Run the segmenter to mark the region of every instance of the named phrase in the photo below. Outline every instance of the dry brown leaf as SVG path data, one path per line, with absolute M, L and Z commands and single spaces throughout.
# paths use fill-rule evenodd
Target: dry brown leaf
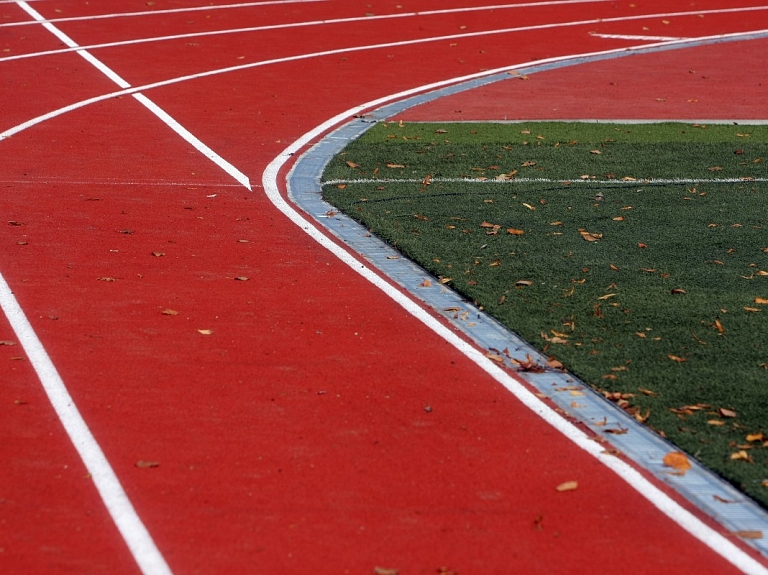
M 744 530 L 742 531 L 731 532 L 737 536 L 746 539 L 763 539 L 763 532 L 758 530 Z
M 672 354 L 668 354 L 668 358 L 673 361 L 680 363 L 686 362 L 688 360 L 687 359 L 682 357 L 676 356 Z
M 160 463 L 156 461 L 152 461 L 140 460 L 135 463 L 136 468 L 155 468 L 159 467 Z
M 591 233 L 583 229 L 578 229 L 579 233 L 584 240 L 591 242 L 597 241 L 603 238 L 602 234 L 595 233 Z
M 754 303 L 762 305 L 768 305 L 768 298 L 757 297 L 754 299 Z
M 169 308 L 167 308 L 161 312 L 162 314 L 167 315 L 174 316 L 179 315 L 180 312 Z
M 354 169 L 355 168 L 359 168 L 360 166 L 360 165 L 351 161 L 346 161 L 347 166 Z
M 515 235 L 519 236 L 520 235 L 524 235 L 525 231 L 521 229 L 511 228 L 507 228 L 507 233 L 511 235 Z
M 205 335 L 210 335 L 214 332 L 212 330 L 208 329 L 199 329 L 197 330 L 200 334 Z
M 392 169 L 401 168 L 405 168 L 405 165 L 392 163 L 387 163 L 386 165 L 387 167 Z
M 681 452 L 670 452 L 665 455 L 663 459 L 663 464 L 666 466 L 674 469 L 682 475 L 683 475 L 691 468 L 691 464 L 686 455 Z
M 373 570 L 374 575 L 399 575 L 399 570 L 392 568 L 387 568 L 376 566 Z
M 746 440 L 750 442 L 763 441 L 764 438 L 762 433 L 757 433 L 753 434 L 749 434 L 746 436 Z
M 736 418 L 737 416 L 736 412 L 733 410 L 725 408 L 720 408 L 719 407 L 718 412 L 721 417 L 730 418 Z
M 747 452 L 747 451 L 742 449 L 737 452 L 730 454 L 730 459 L 735 461 L 737 460 L 741 460 L 745 461 L 752 462 L 752 459 Z
M 709 425 L 716 426 L 721 426 L 725 425 L 725 422 L 721 420 L 717 420 L 711 419 L 707 421 L 708 426 Z
M 560 492 L 575 491 L 578 487 L 578 481 L 567 481 L 556 486 L 556 491 Z
M 432 283 L 430 280 L 425 278 L 419 285 L 421 287 L 431 287 Z

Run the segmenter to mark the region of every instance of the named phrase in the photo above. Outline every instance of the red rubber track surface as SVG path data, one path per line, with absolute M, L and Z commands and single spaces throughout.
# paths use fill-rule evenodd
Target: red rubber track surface
M 579 26 L 389 47 L 260 67 L 147 91 L 147 96 L 252 180 L 254 193 L 246 191 L 130 97 L 109 100 L 62 115 L 0 142 L 0 267 L 155 542 L 175 573 L 372 573 L 376 565 L 424 575 L 444 567 L 459 573 L 729 573 L 734 567 L 672 522 L 627 484 L 529 411 L 483 371 L 305 235 L 274 208 L 257 185 L 267 164 L 295 139 L 332 116 L 362 102 L 435 81 L 546 57 L 629 46 L 632 42 L 592 37 L 588 32 L 698 36 L 755 29 L 764 12 Z M 5 573 L 137 573 L 134 563 L 19 347 L 0 345 L 0 435 L 4 465 L 0 481 L 0 569 Z M 690 2 L 645 2 L 637 0 L 335 24 L 93 50 L 95 55 L 133 85 L 244 63 L 324 50 L 499 28 L 634 14 L 691 10 Z M 465 6 L 458 1 L 343 2 L 335 1 L 94 21 L 61 22 L 58 26 L 80 45 L 194 31 Z M 0 63 L 1 131 L 47 111 L 118 88 L 75 53 Z M 550 107 L 567 107 L 562 81 L 590 86 L 576 68 L 554 72 L 488 89 L 524 88 L 519 117 L 551 117 Z M 140 1 L 89 2 L 45 0 L 31 5 L 48 18 L 149 9 Z M 38 26 L 0 29 L 0 56 L 61 48 L 61 42 Z M 607 62 L 635 80 L 642 75 L 652 96 L 689 99 L 671 84 L 656 86 L 643 61 L 679 62 L 677 53 Z M 606 89 L 595 91 L 595 108 L 573 108 L 583 116 L 634 116 Z M 0 3 L 0 23 L 30 20 L 18 7 Z M 577 479 L 579 489 L 558 494 L 557 484 Z M 157 1 L 153 8 L 175 8 L 196 3 Z M 696 1 L 696 10 L 723 7 L 725 2 Z M 470 96 L 445 105 L 468 111 Z M 0 340 L 16 338 L 3 319 Z M 138 460 L 160 462 L 157 468 L 137 468 Z M 701 49 L 731 54 L 736 45 Z

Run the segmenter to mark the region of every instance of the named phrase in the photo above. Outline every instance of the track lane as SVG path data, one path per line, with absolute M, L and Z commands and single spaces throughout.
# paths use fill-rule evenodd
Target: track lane
M 613 492 L 629 505 L 638 498 L 615 487 L 606 470 L 589 470 L 590 481 L 569 504 L 534 500 L 570 473 L 572 461 L 552 452 L 563 440 L 547 433 L 531 440 L 527 449 L 545 458 L 536 462 L 524 454 L 514 455 L 516 438 L 532 420 L 503 391 L 484 382 L 472 365 L 454 359 L 451 352 L 393 306 L 380 303 L 355 277 L 289 229 L 262 198 L 215 189 L 132 190 L 130 198 L 113 185 L 99 188 L 108 203 L 82 201 L 79 220 L 117 223 L 94 233 L 90 253 L 79 254 L 43 224 L 47 205 L 59 204 L 64 187 L 25 185 L 40 201 L 35 240 L 60 255 L 75 256 L 76 271 L 56 285 L 71 314 L 66 325 L 81 330 L 76 340 L 54 342 L 53 352 L 74 382 L 96 372 L 119 378 L 120 384 L 106 388 L 78 385 L 88 416 L 146 515 L 171 563 L 183 570 L 240 570 L 245 563 L 302 571 L 338 572 L 339 557 L 351 571 L 371 569 L 372 557 L 428 573 L 444 563 L 489 571 L 514 563 L 514 554 L 527 558 L 533 572 L 591 564 L 574 550 L 619 540 L 614 522 L 638 527 L 653 547 L 650 571 L 661 561 L 673 570 L 689 568 L 692 557 L 685 553 L 670 560 L 662 550 L 676 547 L 652 527 L 660 520 L 655 512 L 618 512 L 606 503 L 595 509 L 591 496 Z M 235 152 L 248 154 L 254 171 L 304 127 L 338 109 L 338 88 L 329 87 L 314 111 L 301 108 L 304 94 L 321 83 L 322 73 L 289 66 L 267 79 L 289 121 L 265 118 L 254 125 L 250 138 L 263 145 L 257 150 L 225 128 L 227 114 L 199 111 L 194 128 L 216 135 Z M 383 78 L 359 90 L 379 95 L 390 82 L 419 81 L 427 66 L 419 66 L 408 75 L 382 59 Z M 25 308 L 38 309 L 50 303 L 46 277 L 39 272 L 37 289 L 22 289 Z M 130 138 L 112 138 L 123 157 L 139 157 L 146 138 L 134 128 Z M 114 169 L 92 156 L 70 172 L 107 180 Z M 559 534 L 538 542 L 523 539 L 536 526 L 536 506 Z M 169 166 L 162 155 L 146 155 L 140 170 L 158 180 Z M 132 466 L 137 453 L 151 452 L 163 463 L 140 476 Z M 55 176 L 67 163 L 52 163 L 44 149 L 26 157 Z M 96 282 L 90 261 L 126 277 L 117 282 Z M 250 96 L 227 96 L 232 118 L 242 117 Z M 152 259 L 151 251 L 164 230 L 173 242 L 164 257 Z M 87 158 L 100 137 L 71 144 L 74 157 Z M 536 475 L 547 485 L 509 487 L 509 477 Z M 55 224 L 62 230 L 77 229 L 77 219 L 64 211 Z M 174 99 L 179 111 L 207 93 L 202 92 Z M 282 298 L 288 288 L 297 295 L 298 307 L 286 310 Z M 579 532 L 585 517 L 598 524 L 596 535 Z M 163 146 L 167 157 L 185 157 L 170 140 Z M 169 318 L 159 312 L 164 306 L 181 308 L 184 315 Z M 109 263 L 107 245 L 117 245 L 119 262 Z M 361 60 L 350 67 L 350 79 L 367 69 Z M 120 234 L 123 222 L 140 223 L 132 234 Z M 198 327 L 213 326 L 211 340 L 196 332 Z M 103 124 L 114 131 L 123 118 L 118 115 Z M 521 545 L 511 551 L 504 542 L 517 535 Z M 289 80 L 300 77 L 306 89 L 300 94 Z M 393 381 L 392 364 L 383 349 L 399 358 Z M 628 556 L 605 560 L 618 570 Z M 114 421 L 129 422 L 131 440 Z M 234 273 L 251 275 L 249 282 L 234 282 Z M 120 416 L 104 412 L 104 404 L 121 409 Z M 552 559 L 547 567 L 535 562 L 542 554 Z M 184 328 L 158 321 L 187 320 Z M 648 560 L 648 550 L 638 551 L 637 562 Z M 189 493 L 177 493 L 176 485 L 191 485 Z M 65 134 L 69 119 L 54 123 Z M 264 263 L 279 253 L 273 270 Z M 328 62 L 324 71 L 336 69 L 338 62 Z M 79 118 L 84 125 L 92 116 L 84 112 Z M 112 357 L 123 357 L 116 371 Z M 712 559 L 713 572 L 724 566 Z M 149 138 L 157 126 L 145 126 Z M 14 274 L 30 271 L 20 264 Z M 176 167 L 182 176 L 187 161 Z M 296 329 L 306 337 L 294 340 Z

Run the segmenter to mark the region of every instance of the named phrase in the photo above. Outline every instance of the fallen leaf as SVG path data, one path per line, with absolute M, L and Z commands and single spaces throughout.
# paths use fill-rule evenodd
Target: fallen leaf
M 432 283 L 429 279 L 425 279 L 418 285 L 421 287 L 431 287 Z
M 169 308 L 167 308 L 161 312 L 162 314 L 167 315 L 174 316 L 179 315 L 180 312 Z
M 511 235 L 518 235 L 516 236 L 524 235 L 525 232 L 522 229 L 508 228 L 507 233 Z
M 717 420 L 711 419 L 712 420 L 708 420 L 707 423 L 708 425 L 717 426 L 721 426 L 725 425 L 725 422 L 721 420 Z
M 735 461 L 737 460 L 741 460 L 745 461 L 752 462 L 752 459 L 746 451 L 743 449 L 730 455 L 730 459 Z
M 671 360 L 680 363 L 685 362 L 688 360 L 685 358 L 681 357 L 670 354 L 668 354 L 668 358 Z
M 674 469 L 683 475 L 691 468 L 691 464 L 687 457 L 684 453 L 675 451 L 677 452 L 671 452 L 666 454 L 663 459 L 663 464 L 666 466 Z
M 671 290 L 671 293 L 674 295 L 686 294 L 687 293 L 686 290 L 678 288 L 675 288 Z
M 763 441 L 764 438 L 762 433 L 757 433 L 755 434 L 749 434 L 746 436 L 746 440 L 750 442 L 761 441 Z
M 205 335 L 210 335 L 214 332 L 212 330 L 208 329 L 199 329 L 197 330 L 200 334 Z
M 0 346 L 15 346 L 16 344 L 15 342 L 8 340 L 0 340 Z
M 563 364 L 559 361 L 552 357 L 551 357 L 547 359 L 547 367 L 554 370 L 564 370 L 565 368 Z
M 540 373 L 546 371 L 546 368 L 535 361 L 530 355 L 526 354 L 526 360 L 519 360 L 514 358 L 510 358 L 512 362 L 517 365 L 518 371 L 521 371 L 535 373 Z
M 346 161 L 347 166 L 354 169 L 355 168 L 359 168 L 360 166 L 360 165 L 351 161 Z
M 249 279 L 248 277 L 244 276 L 240 276 L 233 278 L 237 281 L 248 281 Z
M 768 305 L 768 298 L 757 297 L 754 299 L 754 303 L 762 305 Z
M 135 463 L 136 468 L 155 468 L 159 467 L 160 463 L 156 461 L 152 461 L 140 460 Z
M 578 481 L 567 481 L 556 486 L 556 491 L 560 492 L 575 491 L 578 487 Z
M 116 280 L 115 278 L 109 277 L 99 277 L 96 279 L 100 281 L 111 282 L 115 282 Z
M 738 531 L 732 532 L 732 534 L 745 539 L 759 539 L 763 538 L 763 532 L 758 530 L 744 530 L 742 531 Z
M 583 229 L 578 229 L 579 233 L 585 241 L 593 242 L 602 239 L 603 235 L 601 234 L 587 232 L 587 231 Z
M 730 418 L 736 418 L 737 416 L 736 412 L 733 410 L 725 408 L 720 408 L 719 407 L 718 412 L 721 417 Z
M 528 286 L 532 286 L 533 282 L 529 280 L 519 280 L 514 284 L 518 287 Z
M 152 252 L 152 256 L 157 257 L 161 257 L 165 256 L 165 253 L 163 252 Z
M 398 168 L 405 168 L 405 165 L 400 164 L 388 163 L 386 164 L 387 168 L 395 169 Z

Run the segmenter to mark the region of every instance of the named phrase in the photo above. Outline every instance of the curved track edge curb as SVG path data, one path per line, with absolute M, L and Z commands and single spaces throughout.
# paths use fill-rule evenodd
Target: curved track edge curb
M 633 48 L 567 57 L 513 66 L 471 79 L 458 79 L 453 84 L 426 92 L 414 90 L 371 103 L 336 117 L 295 143 L 267 169 L 264 179 L 265 188 L 269 194 L 269 178 L 277 176 L 277 172 L 295 153 L 321 133 L 341 123 L 345 123 L 318 141 L 310 150 L 298 156 L 287 178 L 288 197 L 325 229 L 418 301 L 484 350 L 508 348 L 515 359 L 526 360 L 526 353 L 543 365 L 547 359 L 509 330 L 433 278 L 431 288 L 416 287 L 430 274 L 412 262 L 400 256 L 398 252 L 371 234 L 354 220 L 335 212 L 334 207 L 323 201 L 321 175 L 327 163 L 352 140 L 359 137 L 376 123 L 383 121 L 409 108 L 435 99 L 511 78 L 509 69 L 521 74 L 531 74 L 563 67 L 632 55 L 768 37 L 768 31 L 660 43 Z M 730 532 L 759 531 L 768 534 L 768 512 L 724 480 L 694 461 L 692 469 L 683 476 L 672 475 L 662 462 L 663 456 L 677 448 L 638 422 L 569 373 L 548 372 L 516 374 L 574 420 L 584 423 L 597 437 L 608 442 L 628 458 L 671 487 Z M 570 395 L 552 390 L 581 387 L 585 395 L 578 400 L 585 406 L 573 410 Z M 735 561 L 732 548 L 727 558 L 746 572 L 766 572 L 764 567 L 744 556 L 750 565 Z M 746 541 L 764 555 L 768 557 L 768 539 Z M 622 435 L 609 434 L 618 428 L 627 429 Z M 365 114 L 348 121 L 349 116 L 365 110 Z M 470 321 L 460 320 L 463 313 L 468 311 Z M 505 367 L 512 371 L 514 365 L 509 361 Z

